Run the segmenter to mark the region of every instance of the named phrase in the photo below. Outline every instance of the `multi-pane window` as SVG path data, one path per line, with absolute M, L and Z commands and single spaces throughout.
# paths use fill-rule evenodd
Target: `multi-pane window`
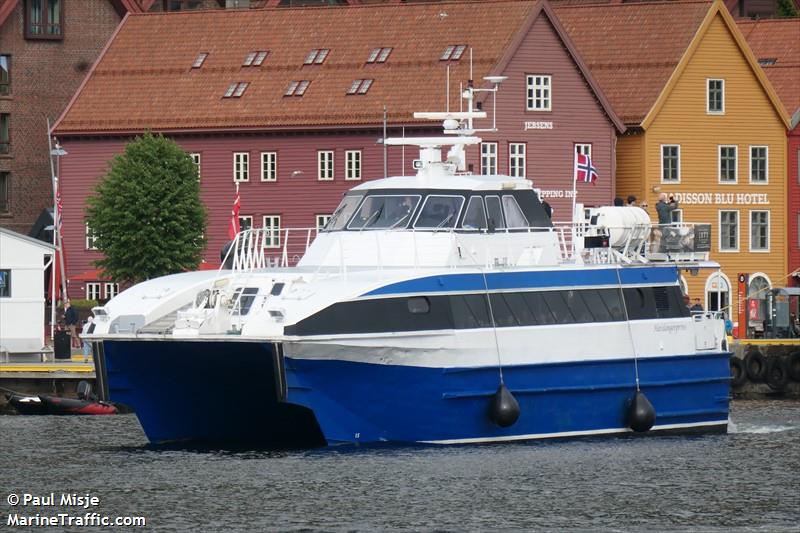
M 253 215 L 239 215 L 238 220 L 239 218 L 240 231 L 244 231 L 252 229 L 253 225 Z
M 448 45 L 445 49 L 440 57 L 440 60 L 445 61 L 451 60 L 455 61 L 459 60 L 462 56 L 468 45 Z
M 321 64 L 324 62 L 330 51 L 329 49 L 312 49 L 306 57 L 304 61 L 304 65 Z
M 252 51 L 247 54 L 243 62 L 243 66 L 261 66 L 263 62 L 267 56 L 269 52 L 267 51 Z
M 527 91 L 526 106 L 527 110 L 540 111 L 551 111 L 551 82 L 552 80 L 550 75 L 537 75 L 527 75 Z
M 96 239 L 97 241 L 97 236 L 87 223 L 85 226 L 85 248 L 88 250 L 97 250 Z
M 264 248 L 280 248 L 280 215 L 265 215 L 263 218 L 263 228 L 265 232 L 263 243 Z
M 332 216 L 331 214 L 317 214 L 316 217 L 316 227 L 317 231 L 321 231 L 328 223 Z
M 750 251 L 769 251 L 769 211 L 750 211 Z
M 249 152 L 235 152 L 233 155 L 233 178 L 234 182 L 245 182 L 249 181 Z
M 101 283 L 97 282 L 87 282 L 85 287 L 86 291 L 86 299 L 91 300 L 98 301 L 101 297 Z
M 196 167 L 197 172 L 197 176 L 198 182 L 201 178 L 201 154 L 199 153 L 191 153 L 189 154 L 192 160 Z
M 373 83 L 374 79 L 358 79 L 353 81 L 347 91 L 347 95 L 362 94 L 366 94 Z
M 371 51 L 367 59 L 367 63 L 381 63 L 385 62 L 388 58 L 392 50 L 392 47 L 385 47 L 381 48 L 376 48 Z
M 8 154 L 10 151 L 10 113 L 2 113 L 0 116 L 0 154 Z
M 310 80 L 294 80 L 289 83 L 283 96 L 295 96 L 299 97 L 303 96 L 307 89 L 310 84 Z
M 739 212 L 735 210 L 722 210 L 719 212 L 720 220 L 720 251 L 738 251 L 739 247 Z
M 509 174 L 513 177 L 526 177 L 526 143 L 509 143 Z
M 349 150 L 345 152 L 346 164 L 345 171 L 346 169 L 345 178 L 347 180 L 361 180 L 361 167 L 362 155 L 361 150 Z
M 720 79 L 707 79 L 707 113 L 721 114 L 724 113 L 724 80 Z
M 661 145 L 661 178 L 662 182 L 680 182 L 680 145 Z
M 10 211 L 11 190 L 10 177 L 10 172 L 0 172 L 0 213 L 6 213 Z
M 719 146 L 719 183 L 737 183 L 737 146 L 733 145 L 734 146 Z
M 116 296 L 119 292 L 119 286 L 117 283 L 108 282 L 104 283 L 104 287 L 105 299 L 110 299 Z
M 576 154 L 588 156 L 590 159 L 592 155 L 592 145 L 585 143 L 575 143 L 575 152 Z
M 273 182 L 277 180 L 277 152 L 261 152 L 261 181 Z
M 494 142 L 481 143 L 481 174 L 487 175 L 492 174 L 497 174 L 497 164 L 498 144 Z
M 223 98 L 238 98 L 242 96 L 247 88 L 249 84 L 248 82 L 235 82 L 230 84 L 226 91 L 223 95 Z
M 10 85 L 10 55 L 0 55 L 0 95 L 6 95 L 10 94 L 11 90 Z
M 682 223 L 683 219 L 683 210 L 681 209 L 675 209 L 670 212 L 671 222 L 674 223 Z
M 334 180 L 334 151 L 318 151 L 318 180 Z
M 750 146 L 750 183 L 768 183 L 768 146 Z
M 63 5 L 62 0 L 28 0 L 25 2 L 26 34 L 26 38 L 53 39 L 58 39 L 62 38 L 62 9 Z

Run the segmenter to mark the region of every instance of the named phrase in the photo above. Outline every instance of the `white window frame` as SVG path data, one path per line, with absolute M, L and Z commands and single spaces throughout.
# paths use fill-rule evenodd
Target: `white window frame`
M 261 153 L 260 159 L 261 163 L 261 175 L 260 180 L 263 182 L 277 182 L 277 152 L 273 151 L 266 151 Z
M 592 143 L 575 143 L 575 154 L 586 155 L 591 159 L 592 155 Z
M 514 142 L 509 142 L 508 146 L 509 160 L 509 176 L 516 177 L 525 178 L 527 174 L 526 156 L 527 152 L 527 144 L 523 142 L 522 143 Z
M 749 157 L 749 170 L 748 168 L 749 183 L 755 185 L 765 185 L 769 184 L 769 147 L 766 145 L 750 145 L 748 149 Z M 753 180 L 753 149 L 761 149 L 762 147 L 765 151 L 765 173 L 764 180 Z
M 661 171 L 661 183 L 675 184 L 681 182 L 681 146 L 678 144 L 661 144 L 661 155 L 660 159 L 661 161 L 660 165 Z M 664 150 L 667 148 L 677 148 L 677 163 L 676 161 L 677 168 L 676 179 L 671 179 L 667 180 L 664 176 L 665 164 L 664 166 L 665 159 L 665 155 Z
M 189 155 L 196 166 L 197 172 L 197 180 L 200 181 L 201 179 L 201 153 L 196 153 L 192 152 L 194 153 L 189 153 Z
M 480 144 L 480 162 L 481 174 L 486 175 L 498 174 L 498 142 L 484 142 Z M 488 150 L 488 148 L 493 148 L 493 150 Z
M 526 74 L 526 111 L 552 111 L 552 76 L 541 74 Z M 536 90 L 546 91 L 546 96 L 537 97 Z M 546 83 L 541 83 L 545 81 L 546 79 Z
M 85 285 L 85 292 L 87 300 L 92 300 L 99 301 L 102 295 L 101 291 L 102 287 L 100 282 L 87 282 Z
M 233 182 L 249 182 L 249 152 L 233 152 Z
M 96 241 L 97 237 L 95 236 L 88 223 L 85 223 L 85 250 L 98 250 L 96 245 Z
M 263 215 L 262 220 L 262 228 L 264 231 L 264 237 L 262 241 L 262 247 L 272 249 L 280 248 L 281 244 L 281 215 Z
M 733 185 L 738 184 L 738 145 L 718 145 L 718 183 L 725 185 Z M 723 148 L 734 148 L 734 180 L 732 181 L 722 180 L 722 152 Z
M 332 181 L 335 179 L 334 172 L 335 155 L 333 150 L 318 150 L 318 181 Z
M 675 209 L 670 212 L 671 222 L 679 224 L 683 222 L 683 210 L 684 209 L 679 208 Z
M 362 150 L 347 150 L 345 153 L 345 180 L 356 181 L 360 181 L 362 176 Z
M 731 209 L 722 209 L 718 211 L 718 224 L 719 232 L 718 249 L 720 253 L 736 253 L 740 251 L 740 243 L 741 219 L 739 210 Z M 723 240 L 722 223 L 722 212 L 732 212 L 736 213 L 736 244 L 735 248 L 723 248 L 722 245 Z
M 706 110 L 707 114 L 712 115 L 725 115 L 725 80 L 718 78 L 707 78 L 706 89 Z M 710 100 L 711 83 L 716 81 L 721 82 L 721 110 L 711 110 L 710 106 L 711 98 Z
M 119 294 L 119 284 L 111 282 L 105 282 L 103 285 L 103 293 L 106 300 L 109 300 Z
M 770 236 L 771 228 L 771 218 L 769 210 L 749 210 L 749 251 L 755 253 L 769 253 L 770 251 L 771 240 Z M 753 248 L 753 216 L 758 213 L 766 213 L 766 248 Z
M 316 231 L 319 232 L 325 227 L 332 216 L 332 214 L 316 214 L 315 217 L 315 223 Z
M 249 221 L 249 229 L 253 229 L 253 215 L 241 215 L 241 213 L 238 217 L 240 226 L 240 231 L 244 231 L 242 229 L 243 226 L 242 221 L 245 220 Z

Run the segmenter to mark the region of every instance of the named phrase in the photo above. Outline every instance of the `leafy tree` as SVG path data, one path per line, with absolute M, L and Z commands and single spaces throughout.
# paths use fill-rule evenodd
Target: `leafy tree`
M 124 153 L 114 158 L 108 172 L 95 188 L 95 195 L 87 199 L 86 220 L 96 238 L 95 244 L 105 257 L 93 263 L 115 281 L 133 283 L 154 277 L 197 268 L 205 246 L 206 211 L 200 197 L 196 166 L 190 157 L 174 142 L 161 135 L 146 133 L 126 146 Z
M 778 0 L 777 5 L 777 16 L 782 18 L 795 17 L 800 16 L 800 13 L 797 8 L 793 0 Z

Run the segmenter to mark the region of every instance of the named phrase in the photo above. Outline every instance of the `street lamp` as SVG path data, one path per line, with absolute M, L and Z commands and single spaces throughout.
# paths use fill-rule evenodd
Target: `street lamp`
M 58 175 L 56 169 L 60 172 L 60 157 L 64 156 L 68 154 L 55 139 L 50 135 L 51 130 L 49 118 L 47 122 L 48 132 L 48 142 L 53 193 L 53 244 L 60 264 L 56 265 L 55 258 L 52 264 L 51 277 L 52 298 L 51 305 L 51 339 L 54 339 L 54 333 L 56 318 L 56 268 L 59 268 L 62 273 L 62 296 L 66 296 L 66 285 L 63 256 L 61 249 L 60 222 L 60 216 L 58 202 L 59 195 L 58 190 Z M 53 159 L 55 155 L 57 163 L 54 168 Z M 52 145 L 55 140 L 55 146 Z

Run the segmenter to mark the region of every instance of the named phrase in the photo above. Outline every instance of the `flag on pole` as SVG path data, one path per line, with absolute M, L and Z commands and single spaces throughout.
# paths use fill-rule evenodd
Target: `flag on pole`
M 239 220 L 240 204 L 239 186 L 237 182 L 236 187 L 236 195 L 233 204 L 231 214 L 231 218 L 228 231 L 228 235 L 230 240 L 234 240 L 239 232 L 240 228 Z
M 597 170 L 592 164 L 590 157 L 587 155 L 581 154 L 577 154 L 576 159 L 576 169 L 575 173 L 576 177 L 576 181 L 581 181 L 594 184 L 598 177 Z

